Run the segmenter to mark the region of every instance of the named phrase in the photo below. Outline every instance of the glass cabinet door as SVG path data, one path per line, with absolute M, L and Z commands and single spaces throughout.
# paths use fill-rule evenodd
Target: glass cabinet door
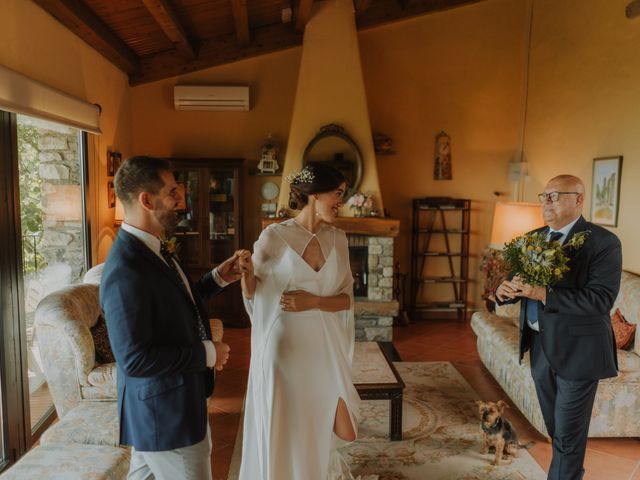
M 174 234 L 178 240 L 179 244 L 179 255 L 181 260 L 185 265 L 196 266 L 202 264 L 202 243 L 200 209 L 200 174 L 199 169 L 195 169 L 174 170 L 174 176 L 179 187 L 180 199 L 179 204 L 177 208 L 179 220 L 178 225 Z
M 209 177 L 208 199 L 209 205 L 208 211 L 209 235 L 209 264 L 217 265 L 232 255 L 238 247 L 237 240 L 238 220 L 236 216 L 237 208 L 237 188 L 235 174 L 235 170 L 231 168 L 209 168 Z

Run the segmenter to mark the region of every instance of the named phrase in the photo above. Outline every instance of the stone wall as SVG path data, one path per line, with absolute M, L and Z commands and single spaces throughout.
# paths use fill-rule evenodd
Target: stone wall
M 356 341 L 392 341 L 393 325 L 393 318 L 398 315 L 398 302 L 393 299 L 393 281 L 394 241 L 393 237 L 382 237 L 349 235 L 349 246 L 368 246 L 368 293 L 366 301 L 356 301 L 355 312 Z
M 44 231 L 38 242 L 38 251 L 44 258 L 47 265 L 64 264 L 71 268 L 71 283 L 78 281 L 84 272 L 85 267 L 82 212 L 82 177 L 80 153 L 78 149 L 80 144 L 80 134 L 78 130 L 59 126 L 52 127 L 42 126 L 40 122 L 34 122 L 37 133 L 37 143 L 34 147 L 36 156 L 34 164 L 38 166 L 37 173 L 42 180 L 41 187 Z

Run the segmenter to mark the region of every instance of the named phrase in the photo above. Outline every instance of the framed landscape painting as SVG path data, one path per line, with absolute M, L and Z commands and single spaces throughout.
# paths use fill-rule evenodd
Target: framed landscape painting
M 591 221 L 596 224 L 616 227 L 618 219 L 620 188 L 622 162 L 623 156 L 615 156 L 613 157 L 607 157 L 595 158 L 593 162 L 592 192 L 591 199 Z

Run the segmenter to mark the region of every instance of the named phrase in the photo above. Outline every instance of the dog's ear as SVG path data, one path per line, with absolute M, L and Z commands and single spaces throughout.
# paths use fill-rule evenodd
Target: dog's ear
M 496 404 L 501 414 L 503 412 L 505 408 L 509 408 L 508 404 L 502 400 L 499 400 Z

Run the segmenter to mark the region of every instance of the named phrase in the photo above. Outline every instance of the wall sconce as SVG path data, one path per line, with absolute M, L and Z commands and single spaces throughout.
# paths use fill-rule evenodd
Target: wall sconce
M 495 249 L 502 250 L 504 244 L 510 241 L 517 236 L 544 225 L 544 221 L 540 204 L 536 203 L 514 202 L 497 202 L 495 206 L 493 224 L 490 243 L 489 247 Z

